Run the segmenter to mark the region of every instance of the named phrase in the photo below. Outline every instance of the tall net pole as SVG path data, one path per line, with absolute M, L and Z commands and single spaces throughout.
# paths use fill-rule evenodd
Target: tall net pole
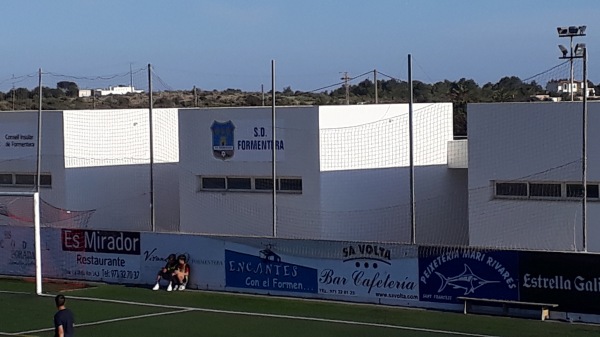
M 276 155 L 276 120 L 275 97 L 275 62 L 273 59 L 271 62 L 271 71 L 272 93 L 272 104 L 271 108 L 272 112 L 272 165 L 273 187 L 273 196 L 272 200 L 273 216 L 273 237 L 277 237 L 277 196 Z

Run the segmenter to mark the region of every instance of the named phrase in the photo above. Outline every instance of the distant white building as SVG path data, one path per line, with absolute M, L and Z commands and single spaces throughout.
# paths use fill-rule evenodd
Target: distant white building
M 548 82 L 546 86 L 546 90 L 553 93 L 563 94 L 567 93 L 569 94 L 572 92 L 576 94 L 581 94 L 583 90 L 583 81 L 578 81 L 574 80 L 571 86 L 570 80 L 553 80 Z M 592 87 L 588 87 L 587 96 L 595 96 L 595 89 Z
M 78 93 L 78 97 L 80 98 L 85 97 L 90 97 L 92 94 L 92 90 L 90 89 L 79 89 Z
M 120 86 L 112 87 L 112 86 L 107 89 L 94 89 L 96 96 L 115 95 L 122 95 L 130 93 L 142 93 L 145 91 L 141 90 L 137 90 L 132 86 L 128 86 L 118 85 Z

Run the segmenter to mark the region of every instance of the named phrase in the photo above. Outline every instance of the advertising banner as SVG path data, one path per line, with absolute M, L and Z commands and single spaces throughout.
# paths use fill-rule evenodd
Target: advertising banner
M 34 227 L 28 227 L 0 226 L 0 274 L 20 276 L 35 276 L 35 260 Z
M 419 267 L 420 299 L 424 301 L 457 303 L 456 297 L 470 297 L 509 300 L 518 300 L 519 296 L 518 291 L 518 252 L 480 250 L 460 248 L 419 247 Z
M 145 284 L 155 284 L 158 272 L 166 263 L 167 257 L 171 254 L 186 256 L 190 269 L 190 274 L 188 284 L 188 288 L 192 288 L 218 290 L 223 290 L 225 285 L 224 266 L 224 256 L 223 252 L 224 242 L 221 240 L 192 235 L 153 233 L 141 233 L 142 244 L 141 249 L 141 278 L 140 283 Z M 166 282 L 162 284 L 166 287 Z
M 46 228 L 42 234 L 46 245 L 43 249 L 42 268 L 44 276 L 72 279 L 83 279 L 91 281 L 102 281 L 112 283 L 138 283 L 140 279 L 140 265 L 141 241 L 140 232 L 111 231 L 80 229 L 62 229 Z
M 225 250 L 225 271 L 226 287 L 278 292 L 287 293 L 317 293 L 317 271 L 315 268 L 297 263 L 289 256 L 277 254 L 268 246 L 263 249 L 257 250 L 252 247 L 240 247 L 241 245 L 228 244 L 227 246 L 232 248 Z
M 418 261 L 415 254 L 399 245 L 372 244 L 362 243 L 347 243 L 339 242 L 334 244 L 339 253 L 339 258 L 318 260 L 314 262 L 319 268 L 319 294 L 341 299 L 348 297 L 352 300 L 365 300 L 371 302 L 383 301 L 387 302 L 402 301 L 415 301 L 419 300 L 418 269 Z
M 575 253 L 527 252 L 520 252 L 520 268 L 519 272 L 520 278 L 520 297 L 522 301 L 559 304 L 558 311 L 569 311 L 581 313 L 598 313 L 600 309 L 600 255 L 595 254 Z
M 247 245 L 238 238 L 238 243 L 228 242 L 225 254 L 225 270 L 227 287 L 248 289 L 295 294 L 302 293 L 306 296 L 312 297 L 365 302 L 377 302 L 418 301 L 418 263 L 415 247 L 413 253 L 400 245 L 378 245 L 357 243 L 308 241 L 303 243 L 304 248 L 300 248 L 296 242 L 281 240 L 270 240 L 259 245 L 251 239 L 247 240 Z

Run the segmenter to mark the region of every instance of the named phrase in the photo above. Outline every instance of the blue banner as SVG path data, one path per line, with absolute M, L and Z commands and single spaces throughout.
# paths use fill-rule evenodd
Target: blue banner
M 468 249 L 419 247 L 419 283 L 420 297 L 421 301 L 442 302 L 458 302 L 457 297 L 468 297 L 511 300 L 518 300 L 518 288 L 519 273 L 517 252 L 509 252 Z
M 229 250 L 225 250 L 226 287 L 245 288 L 284 292 L 292 292 L 317 293 L 318 289 L 317 276 L 317 270 L 313 268 L 282 262 L 281 257 L 268 249 L 259 251 L 260 256 L 252 255 Z

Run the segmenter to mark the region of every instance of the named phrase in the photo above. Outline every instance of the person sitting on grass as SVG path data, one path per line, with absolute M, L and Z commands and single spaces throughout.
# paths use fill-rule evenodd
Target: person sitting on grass
M 157 275 L 156 283 L 152 290 L 160 290 L 160 283 L 161 279 L 169 280 L 169 284 L 167 290 L 170 291 L 172 290 L 172 276 L 177 266 L 176 254 L 170 254 L 167 259 L 167 261 L 164 267 L 160 269 Z
M 187 284 L 190 271 L 190 267 L 187 263 L 187 259 L 185 255 L 178 255 L 178 263 L 173 274 L 173 280 L 175 284 L 174 290 L 185 290 Z

